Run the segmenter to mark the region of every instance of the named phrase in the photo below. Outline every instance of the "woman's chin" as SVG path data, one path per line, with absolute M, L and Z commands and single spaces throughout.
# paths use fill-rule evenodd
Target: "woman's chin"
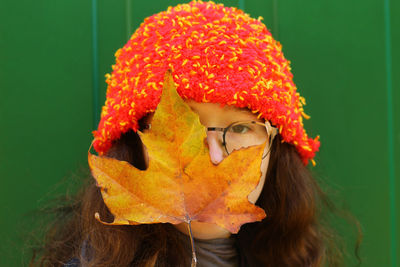
M 229 238 L 231 234 L 229 231 L 215 224 L 200 222 L 193 221 L 192 223 L 191 221 L 191 226 L 193 237 L 199 239 L 208 239 L 225 238 Z M 174 227 L 184 234 L 189 235 L 188 223 L 182 223 L 180 224 L 174 225 Z

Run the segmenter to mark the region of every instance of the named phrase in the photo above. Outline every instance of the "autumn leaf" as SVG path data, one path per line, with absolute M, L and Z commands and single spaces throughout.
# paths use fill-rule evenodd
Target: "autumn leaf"
M 145 133 L 139 133 L 141 138 L 147 149 L 149 157 L 149 165 L 147 170 L 139 170 L 128 163 L 111 158 L 95 156 L 89 153 L 88 159 L 92 174 L 101 190 L 104 201 L 114 217 L 113 225 L 161 223 L 170 223 L 175 224 L 194 221 L 214 223 L 234 233 L 238 232 L 241 225 L 250 222 L 259 221 L 265 217 L 264 210 L 250 203 L 247 197 L 257 185 L 261 176 L 260 167 L 263 150 L 263 146 L 256 146 L 233 152 L 218 165 L 214 165 L 210 160 L 208 148 L 204 145 L 205 129 L 200 123 L 199 118 L 181 98 L 177 93 L 171 73 L 168 71 L 165 76 L 164 86 L 160 102 L 152 120 L 151 129 Z

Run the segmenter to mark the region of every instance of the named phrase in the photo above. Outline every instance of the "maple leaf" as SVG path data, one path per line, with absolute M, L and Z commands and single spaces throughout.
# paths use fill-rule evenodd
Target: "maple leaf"
M 111 225 L 162 223 L 170 223 L 175 224 L 194 221 L 214 223 L 234 233 L 238 232 L 242 224 L 262 220 L 265 216 L 265 211 L 249 202 L 247 196 L 258 184 L 261 174 L 260 168 L 263 149 L 263 145 L 251 147 L 233 152 L 216 166 L 210 160 L 208 148 L 204 145 L 205 129 L 201 124 L 198 116 L 181 98 L 177 93 L 171 73 L 168 71 L 165 76 L 163 91 L 160 102 L 153 117 L 151 130 L 144 133 L 138 132 L 140 137 L 147 149 L 149 157 L 149 165 L 147 170 L 138 170 L 127 162 L 105 157 L 96 156 L 89 153 L 88 159 L 92 174 L 101 190 L 104 201 L 115 218 Z M 97 212 L 95 217 L 101 221 Z

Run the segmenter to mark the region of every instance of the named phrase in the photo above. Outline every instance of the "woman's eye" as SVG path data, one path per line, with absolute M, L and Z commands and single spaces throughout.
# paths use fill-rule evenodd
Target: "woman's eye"
M 241 134 L 247 133 L 250 129 L 248 126 L 239 124 L 240 125 L 233 125 L 230 130 L 231 132 Z

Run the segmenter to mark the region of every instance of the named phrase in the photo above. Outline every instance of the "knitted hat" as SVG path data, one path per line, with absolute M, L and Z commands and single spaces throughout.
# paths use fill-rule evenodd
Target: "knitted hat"
M 94 148 L 100 154 L 104 154 L 111 147 L 113 140 L 120 138 L 121 134 L 131 129 L 138 130 L 138 120 L 147 114 L 155 111 L 160 99 L 164 75 L 168 69 L 172 70 L 174 81 L 181 97 L 199 102 L 209 102 L 249 109 L 279 128 L 279 133 L 284 141 L 295 146 L 305 165 L 314 157 L 320 145 L 318 138 L 313 139 L 308 137 L 303 127 L 303 118 L 309 118 L 303 111 L 304 99 L 296 91 L 296 87 L 292 80 L 289 63 L 283 56 L 280 43 L 275 41 L 260 18 L 254 19 L 240 10 L 211 2 L 194 1 L 187 4 L 182 4 L 146 18 L 124 47 L 116 52 L 116 63 L 111 74 L 106 75 L 108 85 L 106 102 L 102 109 L 98 130 L 94 132 Z

